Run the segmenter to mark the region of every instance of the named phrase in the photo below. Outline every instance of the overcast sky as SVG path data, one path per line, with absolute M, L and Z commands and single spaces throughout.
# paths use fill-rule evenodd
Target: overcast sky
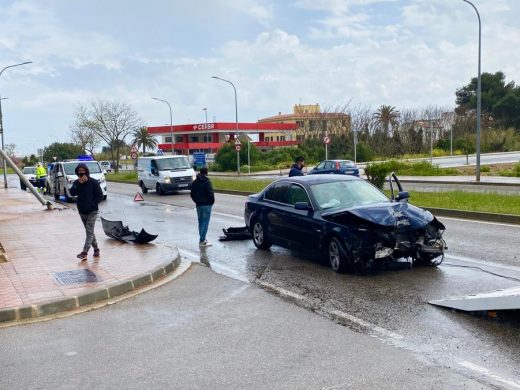
M 127 103 L 137 111 L 147 125 L 169 124 L 168 106 L 150 98 L 155 96 L 169 101 L 173 108 L 173 124 L 205 122 L 203 107 L 207 107 L 208 121 L 235 121 L 233 89 L 230 85 L 210 78 L 215 75 L 232 81 L 238 90 L 238 121 L 253 122 L 262 117 L 291 112 L 295 103 L 309 104 L 318 103 L 325 107 L 335 107 L 346 103 L 376 107 L 388 103 L 400 109 L 430 105 L 454 106 L 454 91 L 477 75 L 478 22 L 474 10 L 461 0 L 102 0 L 0 0 L 0 68 L 24 61 L 34 61 L 30 65 L 6 70 L 0 79 L 0 94 L 8 99 L 2 101 L 6 143 L 16 143 L 18 153 L 25 154 L 56 141 L 64 142 L 70 139 L 68 129 L 73 120 L 74 105 L 97 99 L 111 99 Z M 483 26 L 482 69 L 489 72 L 504 71 L 508 80 L 520 81 L 520 0 L 473 0 L 481 14 Z

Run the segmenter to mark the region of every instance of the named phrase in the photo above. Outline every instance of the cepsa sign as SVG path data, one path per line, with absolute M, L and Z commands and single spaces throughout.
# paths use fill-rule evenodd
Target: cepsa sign
M 197 124 L 193 125 L 193 130 L 210 130 L 214 129 L 214 123 L 205 123 L 203 124 Z

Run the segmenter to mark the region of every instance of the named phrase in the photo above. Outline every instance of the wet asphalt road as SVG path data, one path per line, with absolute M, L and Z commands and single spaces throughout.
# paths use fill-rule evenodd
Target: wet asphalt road
M 257 250 L 251 241 L 218 242 L 222 228 L 245 225 L 242 217 L 245 197 L 217 194 L 208 237 L 214 243 L 207 251 L 207 260 L 214 271 L 245 281 L 271 284 L 301 295 L 311 303 L 314 310 L 338 310 L 353 317 L 350 327 L 364 333 L 370 333 L 386 342 L 414 352 L 427 359 L 456 367 L 469 367 L 477 372 L 487 370 L 520 386 L 520 320 L 516 317 L 509 317 L 505 320 L 495 320 L 454 312 L 429 305 L 427 301 L 517 286 L 520 286 L 520 258 L 517 245 L 520 230 L 519 226 L 441 218 L 447 227 L 446 238 L 449 248 L 444 264 L 437 268 L 423 267 L 387 270 L 371 275 L 338 275 L 315 259 L 276 247 L 268 251 Z M 139 187 L 111 182 L 109 199 L 102 207 L 103 216 L 108 219 L 122 219 L 134 229 L 145 227 L 150 233 L 159 233 L 159 242 L 168 245 L 177 245 L 185 257 L 191 260 L 201 260 L 197 243 L 197 225 L 195 211 L 188 192 L 160 197 L 153 192 L 144 195 L 146 201 L 141 203 L 131 201 Z M 518 279 L 518 281 L 506 279 L 483 271 L 488 271 Z
M 133 185 L 109 183 L 109 198 L 101 207 L 102 217 L 115 220 L 121 219 L 133 229 L 145 228 L 149 233 L 159 233 L 158 241 L 164 245 L 178 246 L 183 256 L 190 260 L 209 263 L 214 271 L 240 280 L 258 284 L 270 284 L 303 296 L 315 312 L 336 310 L 347 315 L 351 319 L 346 325 L 361 333 L 369 334 L 389 344 L 414 353 L 421 358 L 456 369 L 462 368 L 474 373 L 475 377 L 484 376 L 499 387 L 520 389 L 520 321 L 518 317 L 496 320 L 454 312 L 429 305 L 430 300 L 518 286 L 520 282 L 493 275 L 482 270 L 520 279 L 520 259 L 516 242 L 520 234 L 520 226 L 440 218 L 447 227 L 446 238 L 449 248 L 444 264 L 437 268 L 424 267 L 388 270 L 371 275 L 338 275 L 315 259 L 275 247 L 268 251 L 258 251 L 250 241 L 218 242 L 222 228 L 244 225 L 242 213 L 245 197 L 217 194 L 208 237 L 214 244 L 206 251 L 208 256 L 202 256 L 197 245 L 197 224 L 195 210 L 187 192 L 159 197 L 153 191 L 145 195 L 145 202 L 133 202 L 133 197 L 140 188 Z

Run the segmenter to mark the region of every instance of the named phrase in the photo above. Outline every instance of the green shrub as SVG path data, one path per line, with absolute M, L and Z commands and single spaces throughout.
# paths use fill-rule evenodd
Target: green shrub
M 383 188 L 387 175 L 392 172 L 391 162 L 385 162 L 381 163 L 366 164 L 365 173 L 369 181 L 376 186 L 381 189 Z
M 481 172 L 490 172 L 490 167 L 488 166 L 481 166 Z

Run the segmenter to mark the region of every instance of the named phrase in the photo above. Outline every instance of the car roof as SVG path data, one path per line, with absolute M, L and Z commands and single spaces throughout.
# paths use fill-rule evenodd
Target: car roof
M 276 181 L 290 181 L 303 184 L 309 185 L 339 181 L 357 181 L 364 180 L 355 176 L 345 175 L 317 175 L 297 176 L 280 178 L 280 179 Z

